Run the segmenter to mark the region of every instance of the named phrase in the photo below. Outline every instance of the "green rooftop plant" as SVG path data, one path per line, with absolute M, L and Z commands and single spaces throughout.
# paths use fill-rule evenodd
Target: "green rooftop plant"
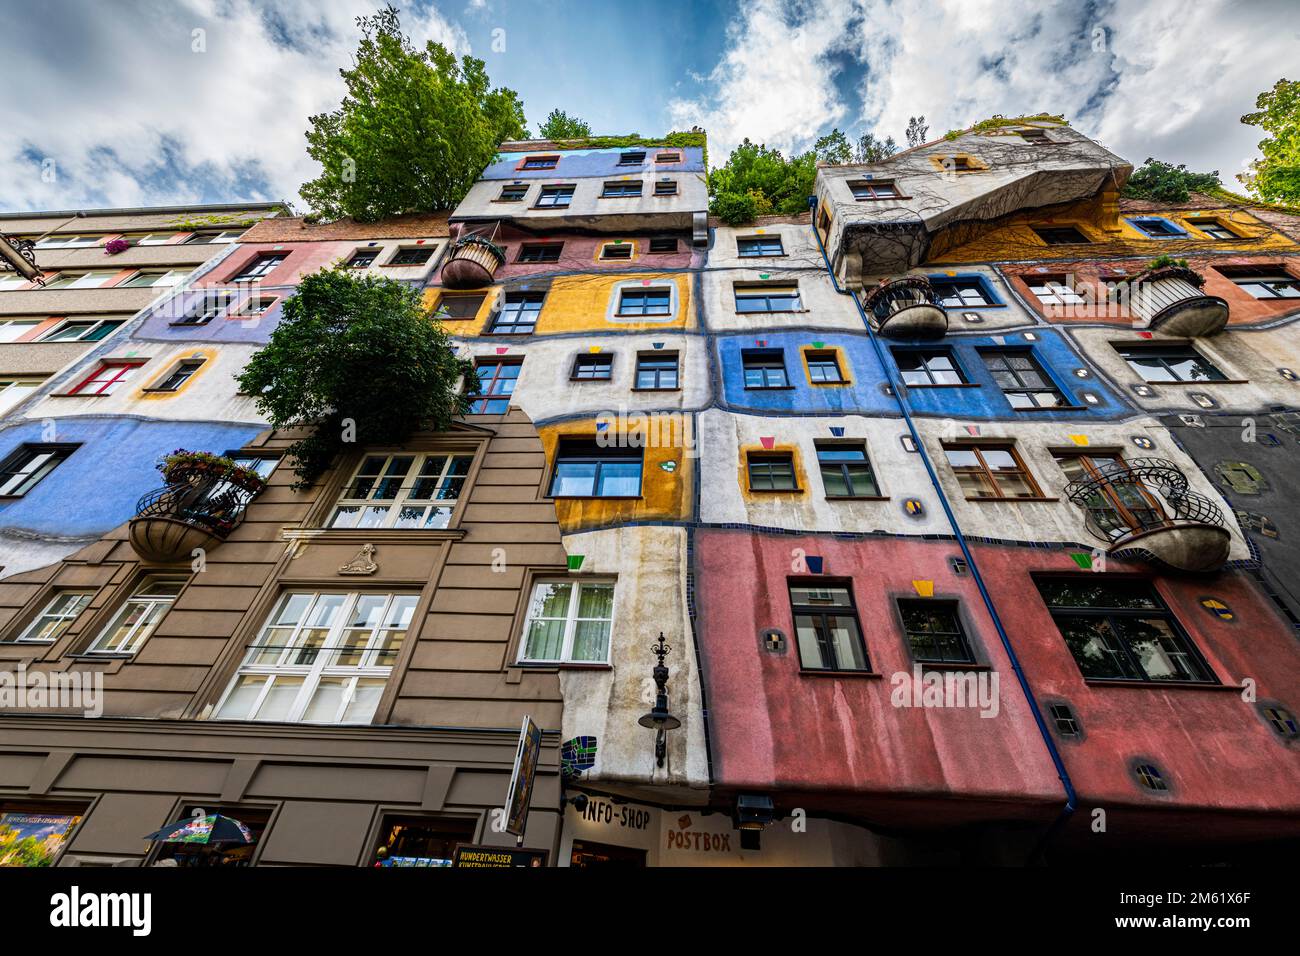
M 1173 204 L 1187 202 L 1192 192 L 1207 192 L 1220 187 L 1218 172 L 1204 173 L 1190 172 L 1185 165 L 1175 165 L 1149 158 L 1130 177 L 1121 194 L 1128 198 L 1144 199 Z
M 351 270 L 333 269 L 303 277 L 296 294 L 285 302 L 282 318 L 265 346 L 253 355 L 239 379 L 240 390 L 256 397 L 257 407 L 276 429 L 306 429 L 309 433 L 287 449 L 295 461 L 296 489 L 308 486 L 329 467 L 338 452 L 357 445 L 400 446 L 417 430 L 445 431 L 455 418 L 468 410 L 469 395 L 478 389 L 472 363 L 457 357 L 443 325 L 424 308 L 420 290 L 385 277 L 352 274 Z

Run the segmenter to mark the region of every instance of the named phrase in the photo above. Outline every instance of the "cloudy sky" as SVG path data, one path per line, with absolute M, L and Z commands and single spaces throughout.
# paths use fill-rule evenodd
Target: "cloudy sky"
M 1149 155 L 1232 178 L 1253 156 L 1260 132 L 1237 122 L 1262 91 L 1300 64 L 1300 21 L 1292 0 L 513 0 L 396 0 L 409 33 L 483 58 L 494 83 L 518 90 L 534 127 L 555 106 L 587 119 L 597 132 L 654 134 L 697 125 L 707 128 L 715 161 L 745 136 L 788 150 L 802 150 L 831 127 L 903 138 L 909 115 L 924 114 L 933 136 L 995 114 L 1063 113 L 1076 127 L 1137 164 Z M 0 0 L 0 62 L 5 66 L 0 111 L 0 209 L 79 208 L 169 203 L 297 199 L 297 187 L 314 173 L 302 139 L 308 115 L 336 107 L 343 90 L 337 71 L 356 47 L 355 16 L 373 11 L 381 0 Z

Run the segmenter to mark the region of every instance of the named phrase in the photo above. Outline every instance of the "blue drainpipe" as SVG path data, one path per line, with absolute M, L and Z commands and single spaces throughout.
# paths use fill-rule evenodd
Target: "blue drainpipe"
M 870 321 L 857 296 L 839 286 L 822 239 L 816 227 L 817 198 L 810 195 L 811 228 L 820 250 L 834 289 L 852 300 L 866 329 L 878 361 L 888 380 L 895 399 L 975 583 L 996 630 L 1020 687 L 1029 705 L 1039 732 L 1048 751 L 1066 795 L 1066 803 L 1057 819 L 1045 833 L 1030 858 L 1037 859 L 1046 848 L 1047 841 L 1066 823 L 1077 807 L 1077 794 L 1059 751 L 1043 718 L 1040 708 L 991 596 L 985 585 L 977 564 L 955 515 L 941 486 L 930 458 L 913 422 L 904 389 L 895 378 Z

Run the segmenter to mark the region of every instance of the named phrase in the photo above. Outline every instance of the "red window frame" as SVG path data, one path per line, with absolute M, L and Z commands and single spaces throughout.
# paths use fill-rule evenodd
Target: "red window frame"
M 86 378 L 71 390 L 69 394 L 78 395 L 99 395 L 112 394 L 112 390 L 129 375 L 131 371 L 144 365 L 144 362 L 113 361 L 102 361 L 98 367 Z M 89 391 L 88 387 L 111 368 L 119 370 L 112 377 L 101 383 L 97 391 Z

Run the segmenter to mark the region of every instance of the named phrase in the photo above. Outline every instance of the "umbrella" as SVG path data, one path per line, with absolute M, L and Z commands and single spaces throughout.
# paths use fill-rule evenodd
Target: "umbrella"
M 143 838 L 155 842 L 206 844 L 225 843 L 250 844 L 256 841 L 246 825 L 235 819 L 218 814 L 211 814 L 206 816 L 186 818 L 169 824 Z

